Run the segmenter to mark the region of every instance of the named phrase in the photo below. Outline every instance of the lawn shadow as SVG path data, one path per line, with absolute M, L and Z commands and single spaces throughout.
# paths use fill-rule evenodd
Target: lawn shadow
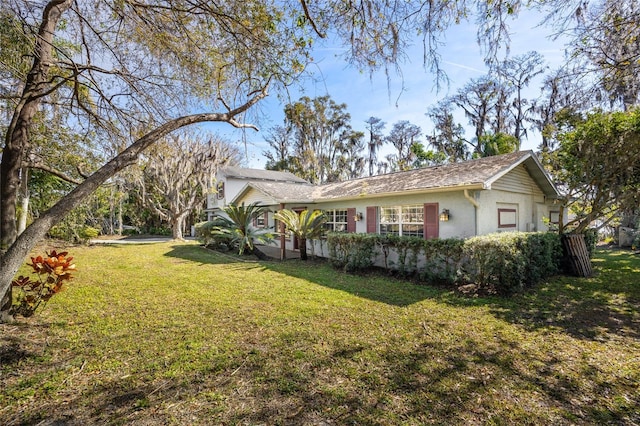
M 593 277 L 583 278 L 568 276 L 557 276 L 523 293 L 507 297 L 496 297 L 471 299 L 460 297 L 446 297 L 448 303 L 460 306 L 483 304 L 489 306 L 496 317 L 521 325 L 530 330 L 541 329 L 558 329 L 576 338 L 590 340 L 608 340 L 613 336 L 640 339 L 640 283 L 638 279 L 640 268 L 640 259 L 628 251 L 599 251 L 593 262 L 595 273 Z
M 355 296 L 395 306 L 403 307 L 418 303 L 424 300 L 438 298 L 444 291 L 433 287 L 416 285 L 408 281 L 402 280 L 388 275 L 381 270 L 376 270 L 361 274 L 351 274 L 332 267 L 327 261 L 320 259 L 305 261 L 295 259 L 284 262 L 263 262 L 262 265 L 267 269 L 311 282 L 327 288 L 346 292 Z
M 199 264 L 199 266 L 206 265 L 242 264 L 254 265 L 259 263 L 257 258 L 252 255 L 245 255 L 241 256 L 233 253 L 224 253 L 212 250 L 199 245 L 191 244 L 172 245 L 170 251 L 164 254 L 164 256 L 191 261 Z
M 204 248 L 196 245 L 177 245 L 171 247 L 171 251 L 164 255 L 196 262 L 201 265 L 208 264 L 222 265 L 226 264 L 235 266 L 242 265 L 252 269 L 257 267 L 308 281 L 327 288 L 346 292 L 359 297 L 396 306 L 408 306 L 429 298 L 437 298 L 444 291 L 432 287 L 415 285 L 389 276 L 377 271 L 362 275 L 357 275 L 345 273 L 330 266 L 327 261 L 318 258 L 305 261 L 297 259 L 262 261 L 253 256 L 240 256 L 230 253 L 222 253 Z

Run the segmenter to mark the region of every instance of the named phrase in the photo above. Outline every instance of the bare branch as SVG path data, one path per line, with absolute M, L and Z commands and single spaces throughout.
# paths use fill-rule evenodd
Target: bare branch
M 314 20 L 311 16 L 307 5 L 306 0 L 300 0 L 301 5 L 302 5 L 305 16 L 310 23 L 313 29 L 317 35 L 321 38 L 326 38 L 326 33 L 321 32 L 318 28 Z
M 38 169 L 44 171 L 53 175 L 67 182 L 79 185 L 83 182 L 82 181 L 74 178 L 56 169 L 50 167 L 40 162 L 23 162 L 22 164 L 24 168 Z

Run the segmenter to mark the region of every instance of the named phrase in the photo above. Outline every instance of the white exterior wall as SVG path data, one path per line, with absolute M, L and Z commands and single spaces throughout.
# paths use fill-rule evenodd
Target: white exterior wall
M 544 231 L 548 230 L 544 219 L 548 219 L 550 210 L 559 210 L 559 207 L 555 207 L 551 201 L 546 201 L 544 194 L 522 164 L 492 184 L 491 190 L 478 191 L 476 195 L 479 204 L 478 213 L 478 236 L 494 232 L 523 231 Z M 499 208 L 515 208 L 517 212 L 517 228 L 499 228 L 498 213 Z
M 482 235 L 495 232 L 518 231 L 524 232 L 531 231 L 545 231 L 548 229 L 545 223 L 545 218 L 548 219 L 550 210 L 559 210 L 559 207 L 555 208 L 551 202 L 545 202 L 544 195 L 525 194 L 498 190 L 480 191 L 477 200 L 479 204 L 478 213 L 478 235 Z M 517 226 L 515 229 L 511 228 L 499 228 L 498 219 L 498 208 L 515 208 L 517 211 Z
M 439 238 L 459 237 L 464 238 L 475 235 L 475 217 L 474 206 L 464 198 L 463 191 L 448 192 L 428 194 L 399 195 L 386 197 L 365 198 L 356 200 L 327 202 L 315 204 L 312 208 L 325 210 L 355 208 L 357 213 L 362 213 L 363 220 L 356 222 L 356 233 L 366 233 L 367 216 L 366 208 L 370 206 L 381 207 L 388 207 L 410 205 L 422 205 L 426 203 L 438 203 L 438 210 L 439 214 L 444 209 L 449 209 L 451 219 L 447 222 L 439 222 Z
M 356 200 L 336 201 L 312 204 L 294 203 L 284 205 L 288 209 L 297 209 L 304 208 L 325 210 L 355 208 L 357 213 L 362 213 L 363 219 L 356 222 L 356 233 L 366 233 L 367 224 L 366 209 L 371 206 L 380 207 L 387 207 L 409 205 L 421 205 L 427 203 L 438 203 L 438 213 L 447 208 L 451 214 L 448 222 L 439 222 L 439 238 L 467 238 L 475 235 L 475 208 L 464 196 L 463 191 L 453 191 L 441 193 L 402 195 L 386 197 L 364 198 Z M 323 251 L 326 257 L 328 253 L 325 241 L 321 246 L 317 241 L 314 249 L 317 256 Z M 262 202 L 275 212 L 281 207 L 276 204 L 271 204 L 263 194 Z M 255 191 L 250 191 L 241 201 L 248 202 L 249 199 L 257 202 Z M 293 239 L 287 239 L 285 247 L 289 250 L 293 250 Z M 274 227 L 273 213 L 268 216 L 268 227 Z M 279 238 L 274 245 L 279 246 Z
M 211 188 L 212 192 L 208 194 L 207 201 L 207 210 L 217 209 L 221 209 L 228 205 L 229 201 L 234 199 L 250 180 L 245 179 L 229 178 L 221 174 L 216 180 L 215 183 L 216 187 L 220 182 L 224 183 L 224 197 L 219 200 L 215 188 Z M 209 211 L 209 221 L 213 214 Z

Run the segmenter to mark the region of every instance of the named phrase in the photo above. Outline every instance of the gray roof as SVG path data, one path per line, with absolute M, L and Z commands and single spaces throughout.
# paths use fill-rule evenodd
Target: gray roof
M 319 187 L 310 184 L 275 182 L 252 182 L 247 184 L 247 188 L 250 187 L 270 196 L 279 202 L 285 203 L 298 202 L 308 203 L 314 201 L 314 193 Z M 239 195 L 243 192 L 242 190 Z
M 279 202 L 316 202 L 343 199 L 361 198 L 415 192 L 434 192 L 469 189 L 491 189 L 491 184 L 522 163 L 546 195 L 553 198 L 558 196 L 557 190 L 535 155 L 532 151 L 520 151 L 513 153 L 488 157 L 459 163 L 455 163 L 381 175 L 315 186 L 308 184 L 285 184 L 274 182 L 265 182 L 249 183 L 246 187 L 252 187 L 272 197 Z M 243 196 L 243 190 L 237 197 Z
M 229 177 L 250 180 L 259 180 L 268 181 L 287 182 L 308 183 L 307 181 L 289 172 L 245 168 L 233 166 L 228 166 L 221 170 L 221 173 L 225 175 L 228 179 Z

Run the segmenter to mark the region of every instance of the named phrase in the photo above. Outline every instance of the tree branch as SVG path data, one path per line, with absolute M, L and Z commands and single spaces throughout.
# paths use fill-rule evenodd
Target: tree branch
M 321 32 L 316 25 L 315 21 L 313 20 L 311 16 L 307 5 L 306 0 L 300 0 L 306 19 L 307 18 L 316 34 L 321 38 L 326 38 L 326 33 Z
M 22 166 L 26 168 L 37 169 L 44 171 L 53 175 L 67 182 L 75 184 L 80 185 L 83 181 L 74 178 L 60 171 L 50 167 L 40 162 L 23 161 Z

